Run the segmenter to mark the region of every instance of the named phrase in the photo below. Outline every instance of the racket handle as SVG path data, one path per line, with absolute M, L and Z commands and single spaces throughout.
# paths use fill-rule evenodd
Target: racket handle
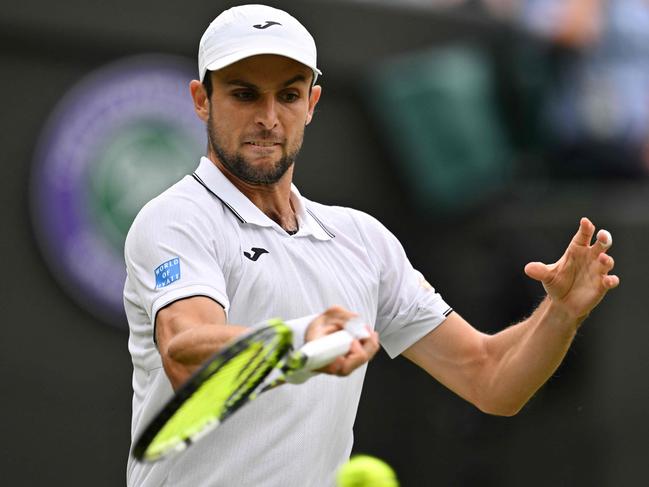
M 345 326 L 345 329 L 308 342 L 300 348 L 297 352 L 303 359 L 306 358 L 299 370 L 294 371 L 286 376 L 286 381 L 295 384 L 300 384 L 317 374 L 314 370 L 318 369 L 327 365 L 332 362 L 338 357 L 348 353 L 354 339 L 361 339 L 368 338 L 370 334 L 365 323 L 362 319 L 357 317 L 349 320 Z
M 300 350 L 307 358 L 304 369 L 311 371 L 326 366 L 338 357 L 346 354 L 349 350 L 354 338 L 347 330 L 341 330 L 334 333 L 306 343 Z

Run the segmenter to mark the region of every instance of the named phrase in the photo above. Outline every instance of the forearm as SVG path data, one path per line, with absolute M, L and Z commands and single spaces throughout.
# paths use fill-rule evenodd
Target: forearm
M 159 350 L 162 358 L 165 371 L 175 390 L 179 388 L 206 360 L 223 347 L 227 343 L 247 331 L 247 327 L 235 325 L 207 324 L 206 325 L 192 326 L 179 333 L 169 340 L 167 346 Z
M 177 302 L 159 313 L 156 330 L 158 347 L 166 374 L 175 390 L 181 385 L 207 360 L 231 341 L 250 330 L 249 326 L 227 324 L 223 309 L 208 298 L 198 297 Z M 286 325 L 293 331 L 293 346 L 299 349 L 304 343 L 306 329 L 317 315 L 311 315 L 286 321 Z
M 586 218 L 581 218 L 578 230 L 562 257 L 556 262 L 550 265 L 539 262 L 529 262 L 525 267 L 525 274 L 543 284 L 548 296 L 528 319 L 493 336 L 480 333 L 456 313 L 451 313 L 445 321 L 404 351 L 403 355 L 421 367 L 443 384 L 484 411 L 492 414 L 513 415 L 519 410 L 558 367 L 565 355 L 581 322 L 610 290 L 618 286 L 620 281 L 618 276 L 607 274 L 613 269 L 614 261 L 607 253 L 612 244 L 612 236 L 605 230 L 598 231 L 595 243 L 590 244 L 596 227 Z
M 164 369 L 175 390 L 184 382 L 213 354 L 223 347 L 223 345 L 245 331 L 245 327 L 227 324 L 225 312 L 220 304 L 208 297 L 202 296 L 196 296 L 176 301 L 160 310 L 156 317 L 155 336 L 158 349 Z
M 248 330 L 247 327 L 236 325 L 210 325 L 212 324 L 193 327 L 175 336 L 169 343 L 166 353 L 173 361 L 186 367 L 190 367 L 200 365 L 206 361 L 209 357 L 218 351 L 227 343 Z
M 486 354 L 489 358 L 490 366 L 484 368 L 486 376 L 481 381 L 483 389 L 481 393 L 484 398 L 484 410 L 491 410 L 499 414 L 512 415 L 519 411 L 538 389 L 543 385 L 559 366 L 571 344 L 579 324 L 580 320 L 567 314 L 547 297 L 528 319 L 485 339 Z

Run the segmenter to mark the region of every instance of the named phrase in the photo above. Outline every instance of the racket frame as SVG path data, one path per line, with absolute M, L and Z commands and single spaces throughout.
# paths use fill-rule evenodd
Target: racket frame
M 239 337 L 210 357 L 175 393 L 172 397 L 155 416 L 138 438 L 133 447 L 133 454 L 136 460 L 154 462 L 185 449 L 208 433 L 241 407 L 270 373 L 282 362 L 282 357 L 288 353 L 292 345 L 292 331 L 282 320 L 273 319 L 267 321 L 267 326 L 254 330 Z M 250 370 L 237 389 L 230 394 L 222 406 L 221 413 L 199 431 L 181 439 L 172 447 L 155 454 L 148 451 L 157 436 L 191 396 L 210 378 L 241 353 L 246 350 L 256 341 L 263 341 L 267 346 L 275 338 L 278 343 L 269 349 L 265 346 L 259 351 L 268 355 L 274 353 L 278 358 L 269 363 L 266 357 Z M 267 368 L 251 382 L 249 380 L 263 365 Z

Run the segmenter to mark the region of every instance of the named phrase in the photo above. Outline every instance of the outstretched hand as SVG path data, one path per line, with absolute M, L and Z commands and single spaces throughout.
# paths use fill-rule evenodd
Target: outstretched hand
M 602 299 L 609 290 L 618 286 L 620 282 L 618 276 L 609 274 L 614 265 L 614 259 L 606 253 L 612 245 L 612 238 L 609 232 L 605 230 L 599 230 L 595 242 L 591 245 L 596 226 L 586 218 L 582 218 L 579 228 L 562 257 L 555 263 L 547 265 L 540 262 L 531 262 L 526 265 L 525 272 L 528 276 L 542 283 L 549 297 L 556 303 L 561 305 L 572 316 L 579 320 L 583 320 Z

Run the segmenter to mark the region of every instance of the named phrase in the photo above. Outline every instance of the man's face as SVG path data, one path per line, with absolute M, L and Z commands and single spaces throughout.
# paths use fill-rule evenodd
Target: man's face
M 271 55 L 260 55 L 245 59 L 211 74 L 213 90 L 210 102 L 207 123 L 210 148 L 228 171 L 238 178 L 250 184 L 272 184 L 278 182 L 293 164 L 302 144 L 305 125 L 309 123 L 320 93 L 320 87 L 309 90 L 313 75 L 311 69 L 286 57 Z

